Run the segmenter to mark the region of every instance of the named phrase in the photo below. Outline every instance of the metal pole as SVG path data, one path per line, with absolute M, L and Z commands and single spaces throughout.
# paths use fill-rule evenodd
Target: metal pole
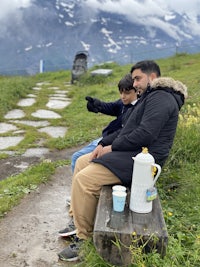
M 40 60 L 40 73 L 43 73 L 43 64 L 44 66 L 43 62 L 44 64 L 43 60 Z

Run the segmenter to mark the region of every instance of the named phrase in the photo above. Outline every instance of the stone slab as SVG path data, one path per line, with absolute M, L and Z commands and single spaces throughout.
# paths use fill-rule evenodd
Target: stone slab
M 112 74 L 113 70 L 111 69 L 96 69 L 98 70 L 91 71 L 91 75 L 93 76 L 100 75 L 107 76 L 111 74 Z

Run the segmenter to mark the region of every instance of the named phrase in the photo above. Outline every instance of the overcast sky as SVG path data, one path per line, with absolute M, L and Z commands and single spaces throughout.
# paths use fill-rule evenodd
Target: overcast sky
M 17 12 L 19 8 L 24 7 L 24 8 L 29 6 L 31 4 L 32 0 L 0 0 L 1 1 L 0 4 L 0 19 L 1 19 L 5 18 L 11 14 Z
M 152 14 L 157 16 L 165 14 L 167 12 L 175 11 L 181 14 L 185 13 L 192 14 L 195 18 L 200 12 L 200 5 L 199 0 L 98 0 L 86 0 L 85 3 L 92 7 L 97 11 L 98 9 L 117 13 L 126 15 L 134 17 L 134 13 L 136 16 L 136 18 L 141 17 Z M 8 14 L 21 7 L 27 7 L 35 0 L 1 0 L 0 7 L 0 17 L 6 16 Z M 55 3 L 60 2 L 69 3 L 69 0 L 55 0 Z M 144 8 L 145 5 L 145 10 Z
M 98 0 L 86 0 L 85 2 L 88 6 L 93 8 L 97 13 L 99 9 L 102 10 L 116 13 L 123 14 L 129 17 L 129 19 L 136 20 L 139 18 L 143 18 L 146 16 L 161 16 L 172 13 L 170 11 L 175 11 L 181 14 L 186 13 L 196 18 L 199 13 L 200 16 L 200 5 L 199 0 Z M 32 3 L 34 3 L 34 0 L 1 0 L 0 7 L 0 18 L 7 16 L 10 12 L 16 11 L 21 7 L 28 7 Z M 57 1 L 58 2 L 69 3 L 69 0 L 55 0 L 55 5 Z
M 186 14 L 190 19 L 185 26 L 188 28 L 188 32 L 193 32 L 191 33 L 200 35 L 200 24 L 197 17 L 199 13 L 200 16 L 200 5 L 199 0 L 98 0 L 85 0 L 84 4 L 93 9 L 94 16 L 99 10 L 106 11 L 126 16 L 127 19 L 135 23 L 140 24 L 148 25 L 154 27 L 154 26 L 158 27 L 173 37 L 176 38 L 177 32 L 181 35 L 181 29 L 169 22 L 172 17 L 172 12 L 175 11 L 181 15 Z M 34 3 L 34 0 L 0 0 L 0 19 L 8 19 L 10 15 L 18 12 L 20 7 L 26 8 L 32 3 Z M 55 4 L 63 2 L 67 4 L 71 1 L 67 0 L 55 0 Z M 163 16 L 166 19 L 163 22 Z

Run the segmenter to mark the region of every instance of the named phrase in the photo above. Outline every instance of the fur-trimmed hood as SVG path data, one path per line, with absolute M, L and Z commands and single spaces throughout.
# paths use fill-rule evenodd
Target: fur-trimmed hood
M 173 94 L 180 108 L 184 104 L 184 100 L 188 97 L 187 87 L 181 82 L 172 78 L 168 77 L 161 77 L 154 79 L 151 84 L 152 91 L 153 90 L 164 90 L 168 91 Z
M 188 97 L 187 88 L 183 83 L 179 81 L 169 77 L 159 77 L 161 78 L 157 78 L 152 81 L 151 86 L 154 89 L 159 88 L 157 87 L 167 88 L 165 87 L 170 88 L 177 92 L 179 92 L 184 95 L 185 100 Z

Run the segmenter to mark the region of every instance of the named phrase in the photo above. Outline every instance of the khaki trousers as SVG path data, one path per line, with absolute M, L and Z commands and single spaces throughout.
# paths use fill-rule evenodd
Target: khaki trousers
M 82 239 L 86 239 L 92 235 L 96 210 L 101 189 L 103 185 L 118 184 L 122 184 L 118 177 L 114 175 L 111 171 L 100 164 L 90 162 L 90 158 L 91 152 L 78 158 L 76 162 L 74 173 L 72 180 L 71 197 L 71 206 L 69 212 L 70 216 L 73 216 L 74 221 L 77 231 L 77 236 Z

